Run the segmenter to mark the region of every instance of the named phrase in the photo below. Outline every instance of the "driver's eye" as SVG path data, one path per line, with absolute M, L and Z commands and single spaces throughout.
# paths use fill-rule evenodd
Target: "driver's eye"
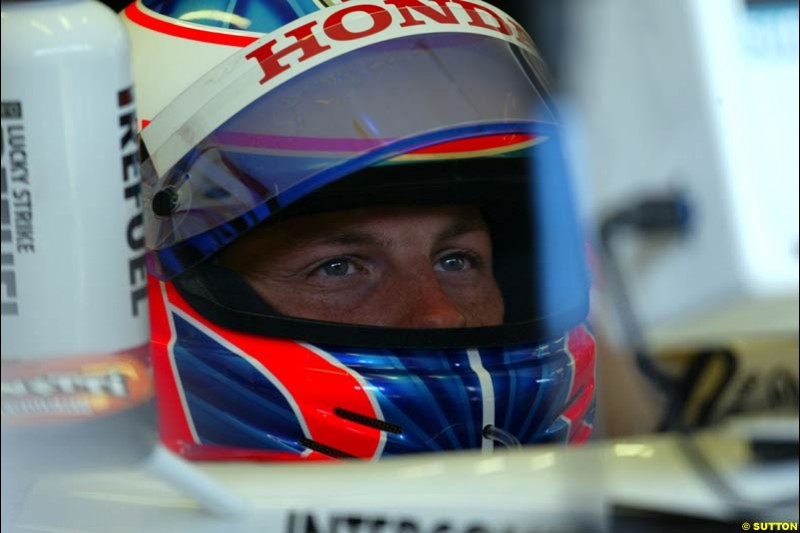
M 482 263 L 480 256 L 474 253 L 465 251 L 450 253 L 442 257 L 434 265 L 434 269 L 441 272 L 460 272 L 470 270 L 475 268 L 479 268 Z
M 468 267 L 468 263 L 466 259 L 462 256 L 456 255 L 452 255 L 444 258 L 440 260 L 440 264 L 443 270 L 448 271 L 460 271 L 465 269 Z
M 351 263 L 349 260 L 340 258 L 329 261 L 320 267 L 320 269 L 325 275 L 332 276 L 342 276 L 347 275 L 351 268 Z

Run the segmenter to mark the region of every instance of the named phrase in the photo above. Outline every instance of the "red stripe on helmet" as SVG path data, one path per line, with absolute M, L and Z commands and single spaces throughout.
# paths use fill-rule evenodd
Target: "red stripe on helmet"
M 187 415 L 184 411 L 177 377 L 174 373 L 169 352 L 169 347 L 173 334 L 171 329 L 161 288 L 162 282 L 150 276 L 148 282 L 151 330 L 151 352 L 158 411 L 158 419 L 159 435 L 166 446 L 179 453 L 184 453 L 184 447 L 194 444 L 194 439 L 188 422 Z
M 570 431 L 569 442 L 576 444 L 587 440 L 591 432 L 591 427 L 585 421 L 585 417 L 591 406 L 594 398 L 595 378 L 594 374 L 595 362 L 595 341 L 592 335 L 587 330 L 585 324 L 575 328 L 569 332 L 567 342 L 567 350 L 572 357 L 574 368 L 574 374 L 572 386 L 568 396 L 573 401 L 564 412 L 562 416 L 570 422 Z
M 468 152 L 498 148 L 524 143 L 532 140 L 537 136 L 530 134 L 496 134 L 473 137 L 441 143 L 413 151 L 412 154 L 438 154 Z
M 137 1 L 125 8 L 124 12 L 128 19 L 140 26 L 156 32 L 189 40 L 214 44 L 243 48 L 258 40 L 257 36 L 228 33 L 211 29 L 202 29 L 198 27 L 171 22 L 165 18 L 156 17 L 142 9 Z
M 378 418 L 369 396 L 351 370 L 335 364 L 322 356 L 294 341 L 256 336 L 227 329 L 213 324 L 190 307 L 171 284 L 166 284 L 169 302 L 206 328 L 235 346 L 265 367 L 283 386 L 292 397 L 286 399 L 296 404 L 309 432 L 309 438 L 314 441 L 362 459 L 372 459 L 379 450 L 382 435 L 380 430 L 338 417 L 335 413 L 337 407 L 372 418 Z M 325 455 L 315 452 L 307 456 L 308 459 L 330 459 Z
M 570 444 L 581 444 L 585 442 L 590 438 L 592 431 L 592 426 L 588 425 L 584 421 L 580 421 L 577 428 L 572 428 L 572 434 L 569 440 Z

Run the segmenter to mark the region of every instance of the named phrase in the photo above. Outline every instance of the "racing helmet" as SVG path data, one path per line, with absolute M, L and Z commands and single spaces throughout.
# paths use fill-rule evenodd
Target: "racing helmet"
M 141 126 L 140 167 L 152 331 L 152 350 L 161 438 L 168 447 L 190 459 L 317 460 L 356 458 L 372 460 L 397 454 L 520 446 L 538 443 L 580 443 L 589 437 L 594 411 L 594 339 L 586 324 L 590 281 L 566 172 L 555 111 L 549 98 L 544 66 L 528 34 L 504 12 L 479 0 L 258 0 L 241 4 L 209 0 L 137 0 L 123 12 L 132 39 L 135 88 Z M 400 327 L 304 318 L 277 311 L 241 274 L 219 259 L 249 236 L 308 217 L 373 207 L 466 205 L 482 214 L 493 244 L 492 273 L 505 306 L 502 323 L 464 327 Z

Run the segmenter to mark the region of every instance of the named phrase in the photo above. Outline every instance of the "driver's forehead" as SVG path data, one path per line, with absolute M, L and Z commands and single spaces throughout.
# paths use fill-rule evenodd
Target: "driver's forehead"
M 388 244 L 407 241 L 420 243 L 442 240 L 473 232 L 488 233 L 487 226 L 479 209 L 469 205 L 438 205 L 434 206 L 377 206 L 308 215 L 287 219 L 264 227 L 254 232 L 252 240 L 308 245 L 332 243 L 346 244 L 372 241 L 376 244 Z

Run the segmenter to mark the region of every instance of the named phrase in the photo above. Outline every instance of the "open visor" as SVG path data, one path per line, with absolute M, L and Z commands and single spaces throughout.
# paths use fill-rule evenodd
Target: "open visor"
M 373 165 L 483 156 L 529 147 L 552 137 L 555 120 L 546 99 L 540 62 L 520 27 L 496 9 L 477 2 L 464 9 L 455 4 L 435 12 L 411 11 L 378 2 L 356 0 L 308 15 L 257 42 L 228 59 L 180 96 L 143 131 L 142 193 L 146 211 L 145 227 L 152 273 L 163 279 L 172 278 L 221 249 L 248 229 L 319 188 Z

